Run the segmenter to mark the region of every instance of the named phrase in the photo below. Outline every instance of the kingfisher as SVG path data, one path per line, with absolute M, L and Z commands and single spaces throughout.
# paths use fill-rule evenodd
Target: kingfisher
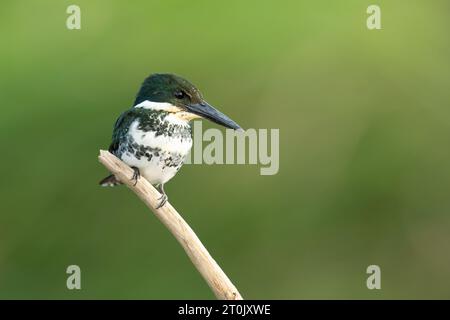
M 141 176 L 148 180 L 161 194 L 157 208 L 161 208 L 169 199 L 164 190 L 164 186 L 181 168 L 192 146 L 192 135 L 191 120 L 200 118 L 209 120 L 225 127 L 241 131 L 241 127 L 226 115 L 216 109 L 205 101 L 201 93 L 191 82 L 177 75 L 157 73 L 147 77 L 142 84 L 132 107 L 121 114 L 116 121 L 113 129 L 112 140 L 109 151 L 128 165 L 135 171 L 131 178 L 135 185 Z M 114 186 L 122 184 L 114 175 L 110 175 L 99 182 L 100 186 Z

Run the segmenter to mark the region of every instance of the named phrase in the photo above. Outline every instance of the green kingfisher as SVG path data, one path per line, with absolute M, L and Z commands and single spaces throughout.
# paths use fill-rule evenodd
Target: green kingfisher
M 188 81 L 181 77 L 171 74 L 152 74 L 144 80 L 134 102 L 134 106 L 121 114 L 115 123 L 109 151 L 134 169 L 134 175 L 130 178 L 136 182 L 142 176 L 158 189 L 162 196 L 157 208 L 161 207 L 166 203 L 168 198 L 164 190 L 164 184 L 174 177 L 183 164 L 192 146 L 192 133 L 190 121 L 197 118 L 204 118 L 231 129 L 242 130 L 238 124 L 206 102 L 198 89 Z M 113 174 L 100 181 L 100 186 L 115 186 L 121 184 Z

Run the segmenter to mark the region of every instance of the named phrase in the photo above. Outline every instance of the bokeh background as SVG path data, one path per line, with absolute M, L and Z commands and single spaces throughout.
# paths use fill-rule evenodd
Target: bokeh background
M 188 165 L 165 187 L 172 201 L 247 299 L 450 298 L 450 18 L 449 0 L 377 1 L 382 11 L 382 31 L 369 31 L 366 27 L 366 9 L 373 1 L 206 1 L 19 1 L 3 1 L 0 13 L 0 139 L 1 143 L 0 218 L 0 298 L 123 299 L 210 299 L 214 297 L 177 242 L 143 204 L 127 188 L 103 189 L 96 183 L 108 173 L 97 161 L 98 149 L 108 147 L 114 121 L 121 112 L 130 107 L 141 82 L 151 72 L 173 72 L 188 78 L 202 90 L 205 97 L 246 128 L 280 128 L 280 170 L 276 176 L 261 176 L 255 165 Z M 66 287 L 66 266 L 78 264 L 82 271 L 82 291 L 69 291 Z M 366 289 L 366 267 L 374 263 L 382 267 L 382 290 Z M 81 6 L 81 30 L 66 29 L 66 7 L 72 3 Z

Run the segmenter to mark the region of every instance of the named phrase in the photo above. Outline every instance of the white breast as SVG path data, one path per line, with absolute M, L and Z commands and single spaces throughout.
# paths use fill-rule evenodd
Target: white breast
M 160 148 L 167 151 L 172 152 L 177 152 L 187 154 L 192 146 L 192 138 L 187 139 L 180 137 L 167 136 L 163 135 L 156 136 L 155 132 L 150 131 L 146 132 L 138 129 L 139 123 L 138 119 L 130 125 L 129 133 L 133 138 L 135 142 L 141 145 L 149 146 L 153 148 Z M 183 126 L 187 123 L 182 123 Z M 170 117 L 171 116 L 167 116 L 166 119 Z
M 130 126 L 129 133 L 136 144 L 158 150 L 152 156 L 150 160 L 145 155 L 138 158 L 133 154 L 125 151 L 120 158 L 129 165 L 139 168 L 141 175 L 147 179 L 150 183 L 155 184 L 164 183 L 168 181 L 177 173 L 189 152 L 192 146 L 192 138 L 179 135 L 172 136 L 164 135 L 160 135 L 156 136 L 155 132 L 146 132 L 138 129 L 139 124 L 139 120 L 135 120 Z M 165 120 L 174 123 L 182 125 L 188 125 L 187 122 L 168 115 Z M 180 161 L 179 166 L 170 166 L 167 164 L 172 158 Z

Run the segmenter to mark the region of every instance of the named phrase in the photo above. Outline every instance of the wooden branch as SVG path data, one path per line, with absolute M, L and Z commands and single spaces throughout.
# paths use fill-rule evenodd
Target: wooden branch
M 194 265 L 200 273 L 214 293 L 217 298 L 223 300 L 241 300 L 243 299 L 239 292 L 209 253 L 194 232 L 186 222 L 168 202 L 161 209 L 155 209 L 159 202 L 160 193 L 144 178 L 140 178 L 135 185 L 131 178 L 133 174 L 133 170 L 127 165 L 109 152 L 104 150 L 100 150 L 99 161 L 118 179 L 129 187 L 153 212 L 158 218 L 169 230 L 182 246 Z

